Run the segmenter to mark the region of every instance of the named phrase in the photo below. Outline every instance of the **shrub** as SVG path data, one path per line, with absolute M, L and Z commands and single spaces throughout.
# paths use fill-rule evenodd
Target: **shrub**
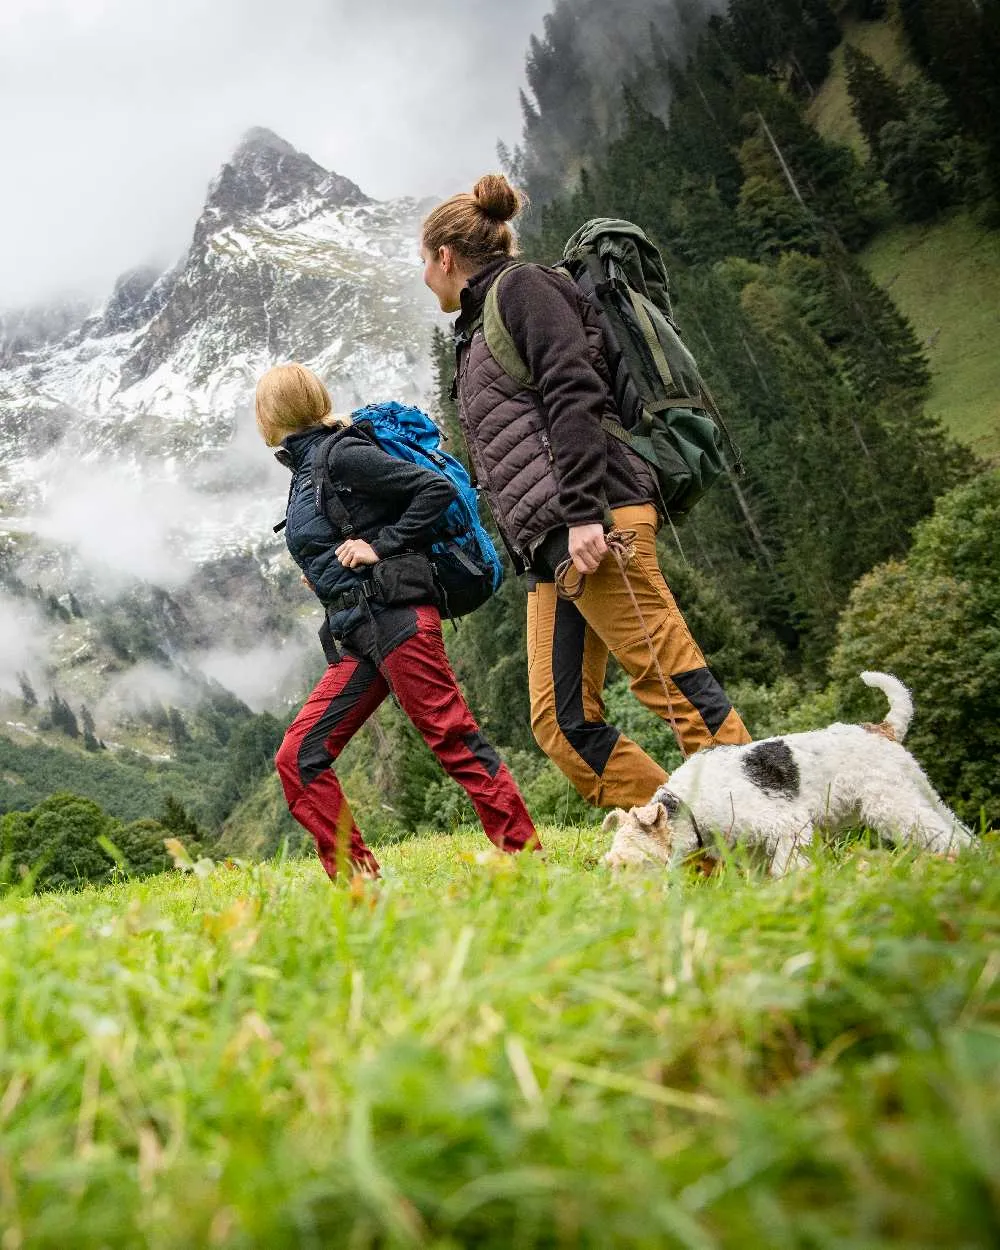
M 164 839 L 171 836 L 171 831 L 155 819 L 145 818 L 116 827 L 110 838 L 124 858 L 127 870 L 131 876 L 139 877 L 152 875 L 165 871 L 171 867 L 171 859 L 165 848 Z M 187 837 L 185 844 L 192 858 L 197 858 L 201 850 L 200 844 Z
M 58 793 L 47 798 L 30 811 L 9 813 L 0 822 L 3 844 L 11 857 L 13 872 L 23 874 L 34 869 L 37 873 L 35 886 L 55 889 L 72 888 L 87 882 L 107 880 L 112 861 L 99 845 L 99 838 L 113 836 L 114 822 L 95 802 L 70 793 Z
M 912 548 L 905 562 L 892 561 L 876 568 L 857 584 L 839 623 L 838 642 L 829 667 L 839 706 L 846 718 L 880 717 L 885 706 L 856 680 L 860 670 L 876 668 L 894 673 L 913 690 L 916 713 L 908 743 L 938 789 L 964 819 L 977 824 L 982 811 L 990 822 L 1000 821 L 1000 629 L 1000 474 L 993 471 L 941 498 L 934 514 L 916 529 Z
M 53 794 L 28 812 L 12 812 L 0 818 L 0 874 L 13 882 L 33 875 L 35 889 L 64 889 L 108 881 L 117 861 L 131 876 L 141 877 L 164 871 L 171 865 L 163 840 L 172 832 L 154 819 L 138 819 L 126 824 L 109 817 L 94 801 L 68 792 Z M 201 845 L 186 838 L 190 850 L 197 854 Z

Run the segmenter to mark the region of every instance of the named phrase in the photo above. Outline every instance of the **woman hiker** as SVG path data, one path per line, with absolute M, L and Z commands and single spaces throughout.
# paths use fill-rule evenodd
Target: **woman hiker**
M 287 731 L 275 761 L 291 814 L 314 836 L 322 864 L 332 879 L 344 862 L 367 875 L 378 875 L 379 865 L 365 843 L 331 765 L 353 736 L 391 692 L 448 774 L 466 790 L 490 840 L 506 853 L 539 847 L 535 830 L 515 780 L 481 732 L 464 699 L 444 649 L 439 611 L 431 602 L 396 607 L 365 596 L 363 588 L 379 560 L 430 543 L 432 527 L 454 498 L 453 485 L 441 475 L 389 455 L 365 436 L 343 436 L 331 444 L 329 469 L 354 531 L 343 541 L 316 504 L 312 475 L 314 455 L 335 429 L 350 426 L 350 418 L 332 416 L 330 394 L 317 376 L 299 364 L 272 367 L 259 381 L 256 393 L 256 422 L 265 441 L 292 473 L 285 530 L 288 549 L 327 611 L 325 647 L 330 664 Z
M 598 318 L 572 280 L 541 265 L 517 265 L 496 290 L 500 317 L 534 383 L 527 388 L 510 377 L 487 348 L 480 316 L 488 291 L 518 254 L 511 222 L 524 202 L 502 175 L 486 175 L 470 193 L 457 194 L 435 208 L 423 223 L 421 243 L 425 282 L 445 312 L 456 312 L 457 392 L 460 419 L 472 461 L 507 547 L 529 577 L 527 641 L 532 728 L 537 742 L 587 800 L 600 807 L 642 805 L 668 777 L 663 768 L 604 718 L 602 696 L 609 651 L 630 676 L 632 690 L 643 704 L 674 727 L 686 753 L 711 745 L 746 743 L 751 738 L 696 645 L 657 564 L 655 538 L 659 522 L 653 473 L 641 458 L 602 428 L 602 417 L 617 419 Z M 608 547 L 604 521 L 608 508 L 616 529 L 636 532 L 636 550 L 624 573 Z M 557 594 L 556 571 L 567 559 L 584 580 L 582 595 L 573 602 Z

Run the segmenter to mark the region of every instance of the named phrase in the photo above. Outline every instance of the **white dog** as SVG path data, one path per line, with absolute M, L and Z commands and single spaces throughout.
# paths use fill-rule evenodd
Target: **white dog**
M 861 824 L 896 843 L 912 844 L 939 854 L 950 854 L 970 844 L 972 836 L 943 803 L 912 756 L 900 745 L 914 712 L 908 690 L 893 676 L 865 671 L 860 679 L 885 693 L 891 707 L 882 725 L 867 727 L 836 723 L 822 730 L 787 735 L 740 746 L 719 746 L 697 753 L 678 768 L 645 806 L 609 813 L 603 828 L 615 831 L 612 846 L 604 858 L 611 867 L 657 862 L 676 863 L 702 850 L 711 853 L 717 836 L 730 846 L 738 842 L 760 847 L 770 856 L 770 872 L 777 877 L 803 862 L 815 832 L 832 833 Z

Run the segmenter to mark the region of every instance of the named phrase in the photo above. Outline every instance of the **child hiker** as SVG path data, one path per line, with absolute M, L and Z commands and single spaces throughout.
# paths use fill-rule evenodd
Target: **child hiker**
M 482 733 L 464 699 L 444 648 L 440 614 L 433 601 L 395 604 L 373 594 L 372 570 L 383 559 L 430 546 L 434 524 L 454 498 L 454 488 L 444 476 L 388 455 L 373 440 L 352 430 L 350 418 L 333 416 L 330 396 L 319 377 L 299 364 L 283 364 L 262 375 L 256 390 L 256 418 L 263 439 L 292 473 L 285 528 L 287 547 L 325 609 L 324 645 L 330 665 L 288 729 L 275 760 L 290 812 L 314 836 L 321 862 L 332 879 L 343 862 L 368 875 L 378 875 L 379 866 L 363 838 L 331 766 L 351 738 L 391 692 L 448 774 L 466 790 L 490 840 L 506 853 L 539 847 L 535 829 L 514 779 Z M 331 479 L 351 521 L 352 535 L 344 540 L 317 506 L 312 476 L 314 457 L 322 445 L 327 450 Z M 344 433 L 329 442 L 334 429 Z

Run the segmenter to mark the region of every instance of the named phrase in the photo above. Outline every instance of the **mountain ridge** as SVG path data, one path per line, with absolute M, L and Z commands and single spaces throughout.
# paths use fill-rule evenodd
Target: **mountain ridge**
M 298 359 L 324 376 L 341 411 L 384 397 L 424 403 L 430 394 L 430 334 L 438 315 L 420 280 L 416 240 L 426 202 L 409 197 L 380 202 L 269 130 L 249 130 L 210 184 L 185 253 L 165 272 L 143 265 L 122 273 L 99 308 L 73 304 L 5 314 L 0 324 L 0 631 L 16 640 L 0 663 L 0 688 L 17 694 L 16 674 L 24 668 L 42 688 L 62 687 L 108 713 L 103 729 L 112 733 L 121 701 L 108 695 L 130 665 L 196 673 L 208 654 L 226 653 L 241 698 L 239 659 L 270 647 L 285 657 L 275 668 L 271 696 L 252 681 L 254 703 L 280 698 L 280 683 L 315 642 L 308 632 L 315 605 L 287 582 L 291 564 L 270 528 L 283 508 L 288 478 L 261 443 L 252 416 L 253 391 L 259 374 L 279 360 Z M 140 606 L 161 591 L 189 604 L 195 586 L 202 605 L 188 627 L 172 625 Z M 79 620 L 46 617 L 44 604 L 73 592 L 87 611 Z M 36 621 L 35 647 L 20 639 L 24 610 Z

